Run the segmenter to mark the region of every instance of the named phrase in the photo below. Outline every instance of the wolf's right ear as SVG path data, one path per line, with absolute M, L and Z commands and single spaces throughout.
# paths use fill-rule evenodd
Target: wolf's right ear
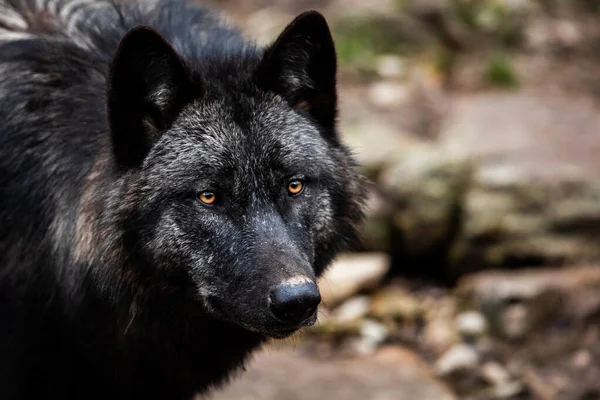
M 174 49 L 155 31 L 147 27 L 140 26 L 132 29 L 124 36 L 112 64 L 109 79 L 107 112 L 111 130 L 113 147 L 117 161 L 122 168 L 130 168 L 139 166 L 152 146 L 160 137 L 192 95 L 192 85 L 188 71 Z
M 299 15 L 290 23 L 271 46 L 267 49 L 259 66 L 257 72 L 259 84 L 282 95 L 294 107 L 308 113 L 319 123 L 324 127 L 333 132 L 337 111 L 336 77 L 337 65 L 336 54 L 333 40 L 327 22 L 321 14 L 315 11 L 310 11 Z

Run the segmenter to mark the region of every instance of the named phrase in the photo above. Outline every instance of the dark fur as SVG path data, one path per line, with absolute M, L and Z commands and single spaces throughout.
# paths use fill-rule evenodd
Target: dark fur
M 186 399 L 224 381 L 256 347 L 270 337 L 283 337 L 301 326 L 284 326 L 270 316 L 267 297 L 274 285 L 299 273 L 314 280 L 342 248 L 355 238 L 364 192 L 361 178 L 354 172 L 354 161 L 336 133 L 335 53 L 327 25 L 319 14 L 307 13 L 295 20 L 273 45 L 261 50 L 203 9 L 179 1 L 74 3 L 70 0 L 1 0 L 0 27 L 0 399 Z M 286 185 L 290 178 L 303 178 L 306 189 L 296 197 L 287 196 Z M 209 189 L 219 194 L 216 206 L 202 206 L 196 194 Z

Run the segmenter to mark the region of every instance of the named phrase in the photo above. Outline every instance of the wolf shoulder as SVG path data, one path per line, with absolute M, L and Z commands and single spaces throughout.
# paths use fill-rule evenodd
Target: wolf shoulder
M 8 43 L 18 43 L 24 46 L 30 46 L 32 40 L 42 40 L 47 45 L 59 43 L 70 43 L 87 52 L 88 56 L 99 62 L 108 63 L 113 57 L 120 40 L 127 31 L 136 26 L 142 25 L 151 27 L 164 36 L 183 57 L 193 59 L 198 57 L 208 59 L 231 52 L 239 52 L 241 47 L 252 47 L 242 36 L 241 32 L 226 21 L 222 15 L 205 6 L 189 0 L 116 1 L 112 0 L 49 0 L 43 1 L 21 0 L 1 0 L 0 5 L 0 45 L 3 49 Z M 6 53 L 4 48 L 0 54 Z

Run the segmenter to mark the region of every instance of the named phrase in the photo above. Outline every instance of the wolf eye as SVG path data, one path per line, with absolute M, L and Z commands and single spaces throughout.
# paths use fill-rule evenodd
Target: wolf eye
M 209 191 L 205 191 L 198 194 L 198 197 L 201 202 L 206 205 L 212 205 L 216 202 L 216 197 L 215 193 Z
M 289 194 L 293 196 L 296 195 L 300 194 L 303 190 L 304 188 L 304 184 L 302 180 L 296 179 L 291 181 L 290 181 L 287 188 Z

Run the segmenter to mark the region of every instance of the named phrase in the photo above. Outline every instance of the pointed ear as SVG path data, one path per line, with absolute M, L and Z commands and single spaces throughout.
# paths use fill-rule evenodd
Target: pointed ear
M 111 68 L 108 91 L 108 116 L 114 150 L 117 160 L 121 167 L 128 168 L 139 166 L 152 146 L 173 121 L 180 110 L 191 97 L 192 85 L 188 72 L 173 48 L 155 31 L 147 27 L 140 26 L 132 29 L 122 39 Z
M 337 64 L 334 43 L 329 28 L 325 19 L 321 14 L 315 11 L 310 11 L 299 15 L 290 23 L 273 44 L 266 51 L 258 70 L 258 80 L 259 84 L 284 96 L 293 107 L 307 112 L 321 125 L 332 132 L 334 127 L 337 114 L 336 77 Z

